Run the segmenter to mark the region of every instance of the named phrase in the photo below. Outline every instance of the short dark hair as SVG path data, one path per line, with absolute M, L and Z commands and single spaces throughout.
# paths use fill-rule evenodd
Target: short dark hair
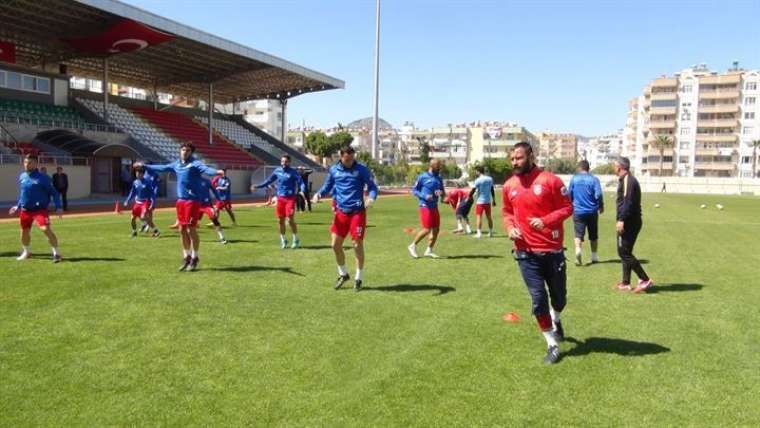
M 134 168 L 133 167 L 135 173 L 139 173 L 137 172 L 144 173 L 145 171 L 144 166 L 142 165 L 135 165 Z
M 484 166 L 480 165 L 478 165 L 474 167 L 475 171 L 481 174 L 484 174 L 485 169 Z
M 31 160 L 38 161 L 38 156 L 35 154 L 30 154 L 32 153 L 24 155 L 24 159 L 26 159 Z
M 194 153 L 196 149 L 195 145 L 191 142 L 183 142 L 180 147 L 182 148 L 186 147 L 190 149 L 192 154 L 193 153 Z
M 521 148 L 526 151 L 527 154 L 533 154 L 533 149 L 529 142 L 524 141 L 520 141 L 514 145 L 513 150 L 515 150 L 519 148 Z
M 588 171 L 590 170 L 590 166 L 588 161 L 586 160 L 582 160 L 578 162 L 578 168 L 579 168 L 584 171 Z
M 339 150 L 339 154 L 341 155 L 346 154 L 353 154 L 355 153 L 355 149 L 350 145 L 346 145 L 348 146 L 341 147 Z
M 288 160 L 289 162 L 291 159 L 290 155 L 286 154 L 284 154 L 281 156 L 281 160 L 283 158 Z

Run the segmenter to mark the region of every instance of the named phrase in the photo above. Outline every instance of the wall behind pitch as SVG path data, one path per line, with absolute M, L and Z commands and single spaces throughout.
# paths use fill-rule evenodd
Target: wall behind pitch
M 69 184 L 68 199 L 87 198 L 91 192 L 91 171 L 89 166 L 75 166 L 63 165 L 64 171 L 68 176 L 69 180 Z M 23 171 L 22 164 L 2 164 L 0 167 L 0 201 L 15 201 L 18 197 L 18 177 Z M 55 165 L 49 164 L 41 164 L 41 166 L 46 166 L 50 175 L 55 172 Z

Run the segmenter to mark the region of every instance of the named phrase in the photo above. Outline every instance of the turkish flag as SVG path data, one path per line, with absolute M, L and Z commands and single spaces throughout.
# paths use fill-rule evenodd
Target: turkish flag
M 124 19 L 115 24 L 104 32 L 99 34 L 81 38 L 69 39 L 60 39 L 65 43 L 80 51 L 88 53 L 111 55 L 136 51 L 171 40 L 175 37 L 170 34 L 159 31 L 140 23 L 128 19 Z
M 0 41 L 0 61 L 10 63 L 16 63 L 16 49 L 14 44 L 9 42 Z

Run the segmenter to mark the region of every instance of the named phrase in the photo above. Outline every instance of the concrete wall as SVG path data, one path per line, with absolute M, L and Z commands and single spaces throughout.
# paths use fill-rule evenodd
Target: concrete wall
M 69 180 L 69 186 L 68 199 L 87 198 L 91 192 L 91 170 L 89 166 L 77 166 L 63 165 L 64 171 L 68 176 Z M 23 169 L 22 164 L 0 164 L 0 201 L 13 201 L 18 199 L 18 191 L 17 180 Z M 56 164 L 39 164 L 48 168 L 48 174 L 52 175 L 55 171 Z
M 733 194 L 737 195 L 742 194 L 760 196 L 760 179 L 744 178 L 675 177 L 653 177 L 647 176 L 643 177 L 637 176 L 643 192 L 661 192 L 664 181 L 667 193 L 704 194 L 718 194 L 722 195 Z M 605 191 L 615 191 L 617 187 L 617 177 L 613 175 L 598 176 Z M 564 183 L 569 183 L 571 175 L 560 175 Z

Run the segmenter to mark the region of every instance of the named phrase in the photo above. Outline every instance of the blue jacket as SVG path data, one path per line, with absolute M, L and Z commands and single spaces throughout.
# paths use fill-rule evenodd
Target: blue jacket
M 291 167 L 277 167 L 274 171 L 264 182 L 255 186 L 257 188 L 263 188 L 277 181 L 277 186 L 276 195 L 288 197 L 294 196 L 299 192 L 305 192 L 305 186 L 297 170 Z
M 146 170 L 144 174 L 144 181 L 151 186 L 155 194 L 156 198 L 158 195 L 161 180 L 159 176 L 152 172 Z
M 60 194 L 53 186 L 51 178 L 35 169 L 33 172 L 24 172 L 20 175 L 18 180 L 19 188 L 19 198 L 17 202 L 17 207 L 27 211 L 32 211 L 42 209 L 47 209 L 52 197 L 56 210 L 61 208 Z
M 142 178 L 144 179 L 135 179 L 132 184 L 130 191 L 123 204 L 128 204 L 130 200 L 134 197 L 136 202 L 151 201 L 151 206 L 155 205 L 156 193 L 153 187 L 152 181 L 149 179 Z
M 590 173 L 577 173 L 571 179 L 568 187 L 569 195 L 573 202 L 574 214 L 588 214 L 597 213 L 603 206 L 603 193 L 599 179 Z
M 318 192 L 321 197 L 331 192 L 335 200 L 337 209 L 345 213 L 351 213 L 364 209 L 364 193 L 365 185 L 369 193 L 369 197 L 374 200 L 377 198 L 378 190 L 370 171 L 366 166 L 355 161 L 353 165 L 349 168 L 343 166 L 340 161 L 330 167 L 328 174 L 323 185 Z
M 156 173 L 160 173 L 173 171 L 177 178 L 176 191 L 178 199 L 184 200 L 201 201 L 202 191 L 202 174 L 212 176 L 216 174 L 217 170 L 206 165 L 202 162 L 191 157 L 187 163 L 183 163 L 179 160 L 169 164 L 159 165 L 145 165 L 146 170 Z
M 215 190 L 218 191 L 218 200 L 223 201 L 231 201 L 231 180 L 227 176 L 223 176 L 219 177 L 216 183 Z
M 213 186 L 210 180 L 202 177 L 201 188 L 201 206 L 208 206 L 212 205 L 212 197 L 217 200 L 221 200 L 219 192 Z
M 418 176 L 412 192 L 419 200 L 419 206 L 433 209 L 437 208 L 439 197 L 434 193 L 437 191 L 444 192 L 444 186 L 440 175 L 433 174 L 429 172 L 423 172 Z M 427 200 L 428 195 L 432 196 L 431 200 Z

